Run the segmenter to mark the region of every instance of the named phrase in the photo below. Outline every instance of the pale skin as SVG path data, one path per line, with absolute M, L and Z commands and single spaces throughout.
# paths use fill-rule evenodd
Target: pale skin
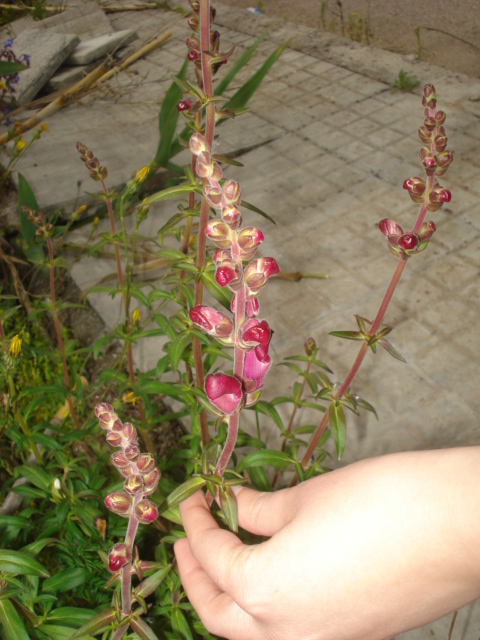
M 211 515 L 203 495 L 198 491 L 179 507 L 187 537 L 175 543 L 175 552 L 183 585 L 190 600 L 208 630 L 229 640 L 383 640 L 436 619 L 480 597 L 480 446 L 436 451 L 402 453 L 366 460 L 275 493 L 262 493 L 245 488 L 238 492 L 239 526 L 269 539 L 254 546 L 246 546 L 231 532 L 220 529 Z

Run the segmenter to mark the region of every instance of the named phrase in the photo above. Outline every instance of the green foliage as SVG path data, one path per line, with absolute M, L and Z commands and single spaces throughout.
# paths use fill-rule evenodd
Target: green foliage
M 410 92 L 416 87 L 420 84 L 419 80 L 413 76 L 412 77 L 402 69 L 399 73 L 397 79 L 389 87 L 394 91 L 399 91 L 404 93 L 406 92 Z

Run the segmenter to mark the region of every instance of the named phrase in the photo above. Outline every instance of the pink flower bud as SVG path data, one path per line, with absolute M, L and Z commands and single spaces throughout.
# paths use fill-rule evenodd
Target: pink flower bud
M 108 509 L 113 512 L 123 517 L 129 517 L 131 509 L 131 501 L 129 496 L 126 492 L 117 491 L 109 494 L 105 497 L 105 503 Z
M 428 147 L 422 147 L 419 154 L 423 164 L 425 172 L 428 176 L 434 175 L 437 167 L 437 160 L 436 156 L 431 153 Z
M 157 508 L 154 503 L 147 499 L 143 499 L 137 504 L 135 508 L 135 515 L 140 523 L 149 524 L 155 520 L 158 516 L 158 512 Z
M 263 386 L 264 379 L 271 365 L 271 358 L 266 354 L 262 359 L 259 358 L 256 351 L 256 349 L 245 354 L 244 367 L 245 388 L 248 393 L 252 393 Z
M 215 274 L 215 279 L 220 286 L 223 287 L 228 286 L 233 289 L 237 289 L 242 283 L 242 274 L 241 272 L 233 260 L 227 260 L 217 267 Z
M 136 463 L 137 468 L 139 473 L 143 475 L 149 474 L 155 467 L 155 461 L 153 457 L 150 453 L 142 453 L 139 457 Z
M 114 573 L 121 569 L 124 566 L 131 561 L 131 553 L 129 549 L 125 543 L 118 543 L 113 546 L 109 552 L 108 559 L 108 568 L 110 572 Z
M 427 144 L 431 142 L 433 138 L 433 132 L 424 125 L 418 129 L 418 134 L 421 141 L 425 144 Z
M 304 344 L 305 352 L 305 354 L 309 357 L 315 354 L 317 350 L 317 348 L 316 343 L 313 337 L 309 337 Z
M 205 391 L 210 402 L 221 411 L 225 414 L 231 415 L 239 409 L 242 403 L 243 395 L 241 382 L 235 377 L 219 372 L 219 373 L 207 375 L 205 382 Z
M 231 255 L 230 251 L 226 250 L 218 250 L 214 252 L 213 257 L 213 262 L 218 266 L 225 262 L 226 261 L 231 260 Z
M 403 186 L 404 189 L 408 190 L 410 196 L 413 201 L 418 204 L 422 203 L 424 200 L 424 194 L 426 186 L 424 180 L 419 177 L 412 177 L 414 178 L 409 178 L 404 181 Z
M 444 111 L 439 110 L 439 111 L 436 112 L 434 117 L 435 117 L 436 124 L 440 126 L 444 124 L 446 117 L 446 115 Z
M 127 422 L 128 423 L 124 423 L 122 431 L 122 435 L 126 443 L 133 444 L 137 444 L 137 432 L 135 428 L 132 424 Z
M 443 175 L 447 171 L 448 167 L 453 160 L 454 159 L 453 152 L 449 151 L 443 151 L 437 155 L 437 165 L 436 175 L 439 176 Z
M 138 446 L 135 444 L 129 444 L 128 446 L 124 448 L 124 453 L 126 458 L 130 461 L 136 461 L 140 454 L 140 450 Z
M 119 470 L 124 468 L 130 466 L 130 462 L 126 457 L 123 451 L 121 451 L 114 453 L 111 457 L 111 461 L 114 466 Z
M 379 228 L 383 234 L 387 237 L 392 236 L 398 236 L 403 234 L 403 230 L 401 226 L 396 223 L 392 220 L 386 218 L 379 222 Z
M 260 258 L 251 262 L 246 268 L 244 274 L 244 281 L 250 291 L 255 292 L 259 291 L 266 283 L 269 277 L 273 276 L 279 273 L 279 269 L 275 260 L 270 257 L 265 258 Z
M 245 227 L 237 234 L 237 241 L 240 248 L 240 258 L 243 260 L 248 260 L 252 258 L 260 244 L 264 241 L 264 237 L 262 233 L 259 229 L 252 227 Z
M 189 146 L 190 150 L 193 155 L 198 156 L 206 151 L 206 142 L 204 136 L 197 132 L 194 132 L 191 137 L 189 142 Z
M 424 125 L 427 130 L 432 131 L 436 128 L 437 124 L 436 119 L 432 116 L 429 115 L 425 117 L 424 121 Z
M 138 474 L 132 474 L 126 479 L 124 485 L 125 491 L 131 495 L 135 495 L 143 492 L 144 486 L 142 476 Z
M 273 333 L 267 322 L 252 318 L 243 322 L 240 328 L 240 344 L 248 349 L 255 348 L 257 358 L 261 361 L 267 357 L 269 344 Z
M 436 227 L 433 221 L 429 221 L 423 223 L 419 230 L 418 234 L 419 242 L 421 243 L 428 242 L 428 241 L 436 230 Z
M 236 205 L 240 200 L 241 195 L 240 191 L 240 187 L 238 183 L 232 180 L 226 180 L 223 184 L 222 190 L 223 192 L 223 202 L 224 206 L 231 205 L 229 204 Z
M 436 151 L 439 152 L 443 152 L 445 149 L 447 145 L 447 137 L 443 134 L 439 134 L 434 137 L 433 142 L 435 146 Z M 438 164 L 438 160 L 437 158 L 437 162 Z
M 106 403 L 100 403 L 96 405 L 95 414 L 99 421 L 100 428 L 107 430 L 111 429 L 116 421 L 118 421 L 118 417 L 111 406 Z
M 230 248 L 232 244 L 232 233 L 228 225 L 222 221 L 213 219 L 208 222 L 205 233 L 219 248 L 226 249 Z
M 419 240 L 417 235 L 412 232 L 407 232 L 398 238 L 398 247 L 406 252 L 410 252 L 415 250 L 419 244 Z
M 156 489 L 158 485 L 161 475 L 159 469 L 155 468 L 153 471 L 143 477 L 144 491 L 144 495 L 149 495 L 153 493 Z
M 116 431 L 112 430 L 109 430 L 106 435 L 106 441 L 113 447 L 117 447 L 122 446 L 122 436 L 121 432 Z
M 222 190 L 215 185 L 206 184 L 203 188 L 203 194 L 209 203 L 213 208 L 218 209 L 222 207 L 223 197 Z
M 182 99 L 177 103 L 177 107 L 176 107 L 178 112 L 188 111 L 191 108 L 192 104 L 191 100 L 187 99 Z
M 231 229 L 237 229 L 241 224 L 242 219 L 240 212 L 236 206 L 232 205 L 228 205 L 223 208 L 221 214 L 224 221 Z
M 430 211 L 435 211 L 439 209 L 444 203 L 449 203 L 451 200 L 451 192 L 444 188 L 440 186 L 436 186 L 430 191 L 429 196 L 429 201 L 426 208 Z
M 189 316 L 192 322 L 199 325 L 201 328 L 209 334 L 217 338 L 228 338 L 231 334 L 233 330 L 233 325 L 231 319 L 224 314 L 213 309 L 205 305 L 197 305 L 189 310 Z
M 434 109 L 436 106 L 436 95 L 435 88 L 432 84 L 428 84 L 424 86 L 423 94 L 422 105 Z

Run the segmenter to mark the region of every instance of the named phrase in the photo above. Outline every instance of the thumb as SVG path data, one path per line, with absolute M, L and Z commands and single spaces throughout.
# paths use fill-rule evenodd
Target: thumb
M 238 510 L 238 522 L 243 529 L 258 535 L 271 536 L 284 527 L 293 518 L 295 511 L 295 499 L 296 487 L 285 489 L 275 492 L 261 492 L 248 488 L 236 486 L 232 488 L 236 495 Z

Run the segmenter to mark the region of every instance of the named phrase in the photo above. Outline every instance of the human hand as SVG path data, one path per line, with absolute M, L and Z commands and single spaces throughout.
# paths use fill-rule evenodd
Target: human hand
M 402 453 L 363 461 L 276 493 L 261 493 L 248 489 L 241 489 L 237 497 L 240 527 L 270 539 L 253 547 L 245 545 L 233 533 L 220 529 L 211 515 L 203 495 L 199 492 L 179 506 L 187 537 L 174 544 L 180 575 L 188 596 L 209 631 L 232 640 L 381 640 L 431 621 L 475 599 L 480 595 L 479 526 L 480 448 L 474 447 L 439 451 Z

